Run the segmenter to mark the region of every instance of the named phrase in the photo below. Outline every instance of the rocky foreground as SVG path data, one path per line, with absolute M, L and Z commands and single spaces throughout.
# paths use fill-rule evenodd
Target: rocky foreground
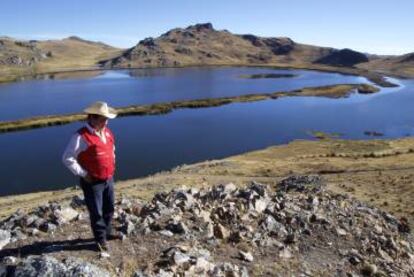
M 82 199 L 76 195 L 70 203 L 50 203 L 27 213 L 17 212 L 0 223 L 0 276 L 414 276 L 414 244 L 406 221 L 342 194 L 337 194 L 326 190 L 320 176 L 292 176 L 283 180 L 273 187 L 255 182 L 246 187 L 239 187 L 230 183 L 203 189 L 181 188 L 159 193 L 148 203 L 133 199 L 123 198 L 118 201 L 115 216 L 115 224 L 124 235 L 123 241 L 111 241 L 111 257 L 100 256 L 92 250 L 87 215 Z

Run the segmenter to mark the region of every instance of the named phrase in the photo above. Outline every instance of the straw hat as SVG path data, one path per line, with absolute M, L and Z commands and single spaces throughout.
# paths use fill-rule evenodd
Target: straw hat
M 85 109 L 84 110 L 85 113 L 90 114 L 94 114 L 103 116 L 107 118 L 112 119 L 116 117 L 118 115 L 117 114 L 114 108 L 107 106 L 109 105 L 105 102 L 100 101 L 93 103 L 93 104 Z

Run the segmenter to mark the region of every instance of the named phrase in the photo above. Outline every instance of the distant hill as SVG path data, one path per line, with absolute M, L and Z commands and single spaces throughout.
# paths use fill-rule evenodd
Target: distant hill
M 101 42 L 95 42 L 86 40 L 73 36 L 72 36 L 61 40 L 55 40 L 39 41 L 36 45 L 44 52 L 51 53 L 51 59 L 43 61 L 43 65 L 53 67 L 57 61 L 63 67 L 86 67 L 96 65 L 99 60 L 110 58 L 121 53 L 120 49 L 108 45 Z
M 0 37 L 0 74 L 5 75 L 17 75 L 31 73 L 38 73 L 48 71 L 71 69 L 78 69 L 96 67 L 98 61 L 116 56 L 122 53 L 120 49 L 110 46 L 100 42 L 95 42 L 86 40 L 76 37 L 71 37 L 60 40 L 47 40 L 43 41 L 37 40 L 19 40 L 8 37 Z
M 407 55 L 400 56 L 400 60 L 397 62 L 402 63 L 414 63 L 414 51 L 413 53 L 405 54 Z
M 141 41 L 135 46 L 125 51 L 119 56 L 113 59 L 105 60 L 100 63 L 108 67 L 128 67 L 179 66 L 193 64 L 295 64 L 311 63 L 316 60 L 333 53 L 335 50 L 331 48 L 311 46 L 297 43 L 286 37 L 265 38 L 249 34 L 247 35 L 239 35 L 233 34 L 226 30 L 220 31 L 214 29 L 211 23 L 193 25 L 183 29 L 179 28 L 173 29 L 163 34 L 157 38 L 147 38 Z
M 325 64 L 335 66 L 347 66 L 347 67 L 356 65 L 357 64 L 370 61 L 369 60 L 368 58 L 365 54 L 351 50 L 352 49 L 341 49 L 343 50 L 334 51 L 331 53 L 315 61 L 315 63 Z
M 47 59 L 47 54 L 37 47 L 36 43 L 31 41 L 20 41 L 7 37 L 0 37 L 0 66 L 30 66 L 38 62 L 43 59 Z
M 360 64 L 359 67 L 386 73 L 387 74 L 395 74 L 399 76 L 403 76 L 407 77 L 412 78 L 414 77 L 414 52 L 406 54 L 397 56 L 385 56 L 374 59 L 372 59 L 367 63 Z
M 414 77 L 414 53 L 398 56 L 380 56 L 358 52 L 350 49 L 339 49 L 315 46 L 298 43 L 287 37 L 262 37 L 251 34 L 234 34 L 226 30 L 216 30 L 211 23 L 192 25 L 186 28 L 176 28 L 169 31 L 156 38 L 149 37 L 140 41 L 134 46 L 128 49 L 119 49 L 101 42 L 90 41 L 74 36 L 59 40 L 52 40 L 40 41 L 34 40 L 26 41 L 18 40 L 8 37 L 0 37 L 0 82 L 7 75 L 17 75 L 67 70 L 88 69 L 100 67 L 109 68 L 123 68 L 170 67 L 196 65 L 268 65 L 315 69 L 325 69 L 356 74 L 365 74 L 365 70 L 410 77 Z
M 80 42 L 96 46 L 108 49 L 114 49 L 114 47 L 99 41 L 92 41 L 83 39 L 77 36 L 71 36 L 65 39 L 67 40 L 71 40 Z

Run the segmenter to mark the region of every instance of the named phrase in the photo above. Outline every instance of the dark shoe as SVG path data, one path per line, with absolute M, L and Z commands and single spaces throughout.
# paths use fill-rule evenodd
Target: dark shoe
M 122 240 L 122 236 L 123 238 L 122 234 L 118 233 L 112 233 L 107 235 L 107 240 Z
M 97 249 L 100 252 L 109 252 L 110 250 L 110 248 L 107 242 L 108 241 L 100 241 L 102 242 L 98 242 L 96 243 Z

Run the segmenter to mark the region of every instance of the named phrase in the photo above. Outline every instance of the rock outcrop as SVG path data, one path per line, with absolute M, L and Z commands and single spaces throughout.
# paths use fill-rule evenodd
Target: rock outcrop
M 344 49 L 337 51 L 333 51 L 333 52 L 321 58 L 315 60 L 315 63 L 324 64 L 334 66 L 340 66 L 351 67 L 357 64 L 367 62 L 369 61 L 368 57 L 364 54 L 350 49 Z
M 0 66 L 4 66 L 23 67 L 32 66 L 36 64 L 40 61 L 48 58 L 47 53 L 43 51 L 37 46 L 35 41 L 23 41 L 15 40 L 8 38 L 2 38 L 0 41 Z
M 290 274 L 301 276 L 414 276 L 414 244 L 407 222 L 342 194 L 337 194 L 326 190 L 323 180 L 318 176 L 292 176 L 283 180 L 274 188 L 255 182 L 243 188 L 230 183 L 202 189 L 180 187 L 169 192 L 158 192 L 148 204 L 135 199 L 122 198 L 117 203 L 115 221 L 125 235 L 124 239 L 132 243 L 138 238 L 144 238 L 139 246 L 150 250 L 151 255 L 137 264 L 132 276 L 258 276 L 266 275 L 283 276 Z M 51 276 L 78 276 L 76 272 L 82 272 L 83 276 L 105 276 L 108 271 L 81 261 L 72 262 L 68 252 L 69 259 L 59 260 L 48 255 L 18 258 L 14 257 L 4 257 L 0 269 L 12 276 L 37 276 L 33 269 Z M 72 199 L 71 208 L 51 204 L 26 215 L 14 215 L 0 224 L 2 229 L 11 233 L 11 239 L 16 240 L 16 230 L 28 236 L 32 235 L 25 231 L 39 218 L 46 220 L 46 224 L 54 224 L 63 228 L 67 222 L 73 221 L 72 225 L 83 222 L 76 213 L 81 214 L 84 207 L 80 197 Z M 156 244 L 151 244 L 151 239 L 156 239 Z
M 79 218 L 80 213 L 68 205 L 66 206 L 62 206 L 57 203 L 53 202 L 47 205 L 41 206 L 29 213 L 23 213 L 21 210 L 16 212 L 6 219 L 0 222 L 0 250 L 10 242 L 14 242 L 26 239 L 29 236 L 33 236 L 40 232 L 52 233 L 59 227 Z
M 52 257 L 44 255 L 46 256 L 29 256 L 16 266 L 10 266 L 5 269 L 6 275 L 4 276 L 9 276 L 9 275 L 22 277 L 47 276 L 56 276 L 75 277 L 79 276 L 88 277 L 108 277 L 111 275 L 105 270 L 101 269 L 94 265 L 83 261 L 71 258 L 66 259 L 62 262 Z M 2 275 L 0 270 L 0 277 Z

